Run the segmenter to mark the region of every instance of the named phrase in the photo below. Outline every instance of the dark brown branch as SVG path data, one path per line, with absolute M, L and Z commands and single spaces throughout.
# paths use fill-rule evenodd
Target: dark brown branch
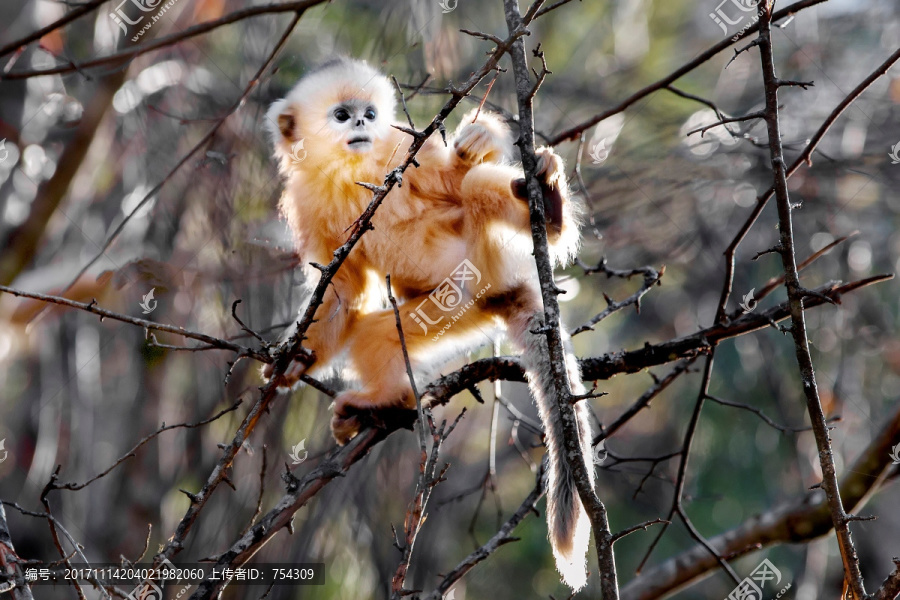
M 43 37 L 44 35 L 62 27 L 84 15 L 93 11 L 107 0 L 90 0 L 72 10 L 59 19 L 48 25 L 6 45 L 0 48 L 0 58 L 22 48 L 24 46 Z
M 804 149 L 787 170 L 786 177 L 790 177 L 805 163 L 811 166 L 811 157 L 821 141 L 829 130 L 848 107 L 858 98 L 876 81 L 884 75 L 900 58 L 900 49 L 898 49 L 844 98 L 823 122 Z M 735 258 L 737 249 L 759 217 L 774 192 L 774 185 L 759 197 L 756 205 L 737 234 L 724 252 L 726 271 L 716 317 L 716 322 L 721 322 L 726 316 L 726 307 L 733 288 L 733 282 L 735 267 Z M 777 15 L 784 11 L 777 11 Z
M 701 133 L 701 137 L 704 137 L 706 132 L 710 129 L 731 123 L 742 122 L 756 119 L 760 119 L 765 116 L 763 112 L 759 111 L 745 115 L 736 117 L 724 117 L 712 124 L 708 125 L 690 131 L 685 135 L 689 136 L 696 133 Z M 726 127 L 725 129 L 730 133 L 733 133 Z
M 871 597 L 872 600 L 894 600 L 900 596 L 900 558 L 894 557 L 895 569 L 887 578 L 879 589 Z
M 847 240 L 857 235 L 859 231 L 855 231 L 847 235 L 840 237 L 812 254 L 797 266 L 798 271 L 802 271 L 826 254 L 833 248 Z M 780 275 L 769 279 L 766 283 L 755 295 L 755 303 L 761 300 L 784 283 L 784 273 Z M 729 316 L 730 320 L 744 313 L 743 309 L 739 309 Z M 758 255 L 769 252 L 778 253 L 778 248 L 759 253 Z
M 617 431 L 631 420 L 635 415 L 648 406 L 652 400 L 664 390 L 681 375 L 689 370 L 696 357 L 690 357 L 682 364 L 677 366 L 661 380 L 657 380 L 651 388 L 649 389 L 607 428 L 594 438 L 593 443 L 595 445 L 601 441 L 610 437 Z
M 194 429 L 210 423 L 235 410 L 241 405 L 242 400 L 239 400 L 230 407 L 221 411 L 213 416 L 195 423 L 181 423 L 173 425 L 163 425 L 154 432 L 144 437 L 125 454 L 115 461 L 111 466 L 83 483 L 56 483 L 55 481 L 49 484 L 51 489 L 79 490 L 86 487 L 95 481 L 105 476 L 126 460 L 136 456 L 136 451 L 148 442 L 166 431 L 183 428 L 184 429 Z
M 442 421 L 440 427 L 435 427 L 430 409 L 424 411 L 425 424 L 431 433 L 432 441 L 430 453 L 423 446 L 420 464 L 420 472 L 416 487 L 416 493 L 409 505 L 404 522 L 404 544 L 400 544 L 394 529 L 395 546 L 401 551 L 401 558 L 392 580 L 392 600 L 400 600 L 410 592 L 404 586 L 411 560 L 415 542 L 426 517 L 426 507 L 435 487 L 443 480 L 449 464 L 445 464 L 438 473 L 437 463 L 442 445 L 458 424 L 465 412 L 465 408 L 448 428 L 446 421 Z
M 626 279 L 638 274 L 643 274 L 643 283 L 637 291 L 622 301 L 614 301 L 605 294 L 603 294 L 607 307 L 584 324 L 572 330 L 570 335 L 574 336 L 588 330 L 593 330 L 594 326 L 607 317 L 627 306 L 634 305 L 638 313 L 640 313 L 641 300 L 652 287 L 661 283 L 661 279 L 665 272 L 665 266 L 661 267 L 658 271 L 650 267 L 646 267 L 624 271 L 611 269 L 606 264 L 605 258 L 595 267 L 588 267 L 579 260 L 575 262 L 584 269 L 585 274 L 590 274 L 596 272 L 604 272 L 608 278 L 615 276 Z
M 851 537 L 848 518 L 841 497 L 827 421 L 818 392 L 814 368 L 810 352 L 805 319 L 804 300 L 808 295 L 801 285 L 796 260 L 793 235 L 792 208 L 787 183 L 786 166 L 782 148 L 778 101 L 779 81 L 776 74 L 771 29 L 771 1 L 767 0 L 760 12 L 759 27 L 760 55 L 766 100 L 766 118 L 770 153 L 775 181 L 774 185 L 778 212 L 781 255 L 791 316 L 791 330 L 808 412 L 816 442 L 823 477 L 822 486 L 825 491 L 843 562 L 845 582 L 851 590 L 853 600 L 865 600 L 867 595 L 859 565 L 859 559 Z
M 719 119 L 725 119 L 726 115 L 721 111 L 715 103 L 705 98 L 685 92 L 672 85 L 667 85 L 662 88 L 681 97 L 692 100 L 705 105 L 714 111 Z
M 613 535 L 612 538 L 613 543 L 614 543 L 630 534 L 640 530 L 646 531 L 649 526 L 656 524 L 663 524 L 667 525 L 671 522 L 659 518 L 648 521 L 630 527 Z
M 601 356 L 581 359 L 580 365 L 584 381 L 607 380 L 619 374 L 637 373 L 645 369 L 704 354 L 721 341 L 763 329 L 789 317 L 788 303 L 784 302 L 765 311 L 748 313 L 726 324 L 718 324 L 689 335 L 653 345 L 647 343 L 640 349 L 612 352 Z M 523 367 L 516 357 L 498 357 L 481 359 L 467 364 L 456 371 L 438 379 L 427 386 L 425 392 L 445 402 L 454 395 L 483 380 L 525 381 Z M 816 290 L 838 303 L 843 295 L 865 287 L 892 279 L 894 275 L 879 275 L 841 285 L 832 281 Z M 808 298 L 804 303 L 806 309 L 826 303 L 820 298 Z
M 544 309 L 543 329 L 547 339 L 550 370 L 555 388 L 552 401 L 556 401 L 559 423 L 565 448 L 565 459 L 569 464 L 581 502 L 590 520 L 597 550 L 601 593 L 604 600 L 618 600 L 617 574 L 610 530 L 606 509 L 592 487 L 592 481 L 581 446 L 579 430 L 572 397 L 560 327 L 560 319 L 557 295 L 559 291 L 554 282 L 552 262 L 549 255 L 543 195 L 535 175 L 537 164 L 534 143 L 533 93 L 536 88 L 531 84 L 523 41 L 516 38 L 509 52 L 513 67 L 519 117 L 520 132 L 517 143 L 520 148 L 528 197 L 534 254 Z M 503 0 L 507 29 L 511 34 L 524 27 L 517 0 Z
M 721 405 L 741 409 L 755 414 L 767 424 L 771 427 L 783 433 L 797 433 L 811 430 L 811 427 L 799 427 L 799 428 L 783 426 L 777 423 L 769 417 L 759 408 L 743 403 L 726 400 L 709 394 L 707 398 Z M 832 419 L 828 422 L 834 422 L 839 419 Z
M 705 401 L 709 394 L 709 389 L 714 361 L 714 349 L 706 358 L 701 385 L 688 426 L 685 433 L 676 480 L 672 504 L 666 522 L 649 547 L 636 571 L 640 572 L 664 534 L 674 515 L 678 515 L 690 534 L 717 562 L 721 567 L 737 584 L 740 579 L 723 556 L 718 553 L 693 525 L 683 505 L 683 497 L 687 474 L 687 467 L 696 430 Z

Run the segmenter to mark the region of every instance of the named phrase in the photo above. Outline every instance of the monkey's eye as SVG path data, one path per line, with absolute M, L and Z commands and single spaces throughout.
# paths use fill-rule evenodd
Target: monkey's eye
M 376 117 L 376 112 L 374 108 L 372 107 L 368 107 L 365 112 L 364 114 L 365 118 L 371 121 L 374 121 Z
M 350 113 L 346 109 L 342 108 L 337 108 L 334 113 L 334 118 L 339 122 L 347 122 L 350 118 Z

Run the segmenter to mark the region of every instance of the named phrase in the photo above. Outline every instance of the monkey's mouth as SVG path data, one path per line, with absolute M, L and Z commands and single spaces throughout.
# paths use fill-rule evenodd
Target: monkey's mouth
M 349 139 L 347 143 L 348 147 L 352 149 L 361 149 L 370 146 L 372 142 L 371 138 L 367 136 L 361 136 Z

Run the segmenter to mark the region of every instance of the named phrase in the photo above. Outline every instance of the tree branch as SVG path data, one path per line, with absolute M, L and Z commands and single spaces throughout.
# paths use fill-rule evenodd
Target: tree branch
M 855 600 L 864 600 L 867 596 L 849 526 L 849 515 L 845 512 L 840 492 L 827 421 L 818 392 L 814 368 L 810 352 L 805 319 L 804 300 L 808 295 L 801 285 L 797 268 L 793 234 L 792 209 L 787 183 L 787 177 L 782 145 L 778 101 L 779 81 L 776 74 L 771 29 L 773 0 L 768 0 L 760 10 L 759 29 L 759 47 L 766 101 L 765 116 L 768 132 L 769 148 L 775 179 L 775 192 L 779 219 L 780 249 L 791 316 L 791 330 L 808 410 L 816 442 L 823 478 L 822 486 L 826 493 L 830 512 L 837 536 L 844 568 L 845 583 L 849 586 Z
M 549 255 L 543 197 L 540 185 L 535 176 L 537 165 L 534 144 L 533 93 L 536 88 L 531 84 L 523 40 L 516 39 L 510 51 L 516 88 L 520 130 L 518 144 L 520 148 L 528 196 L 534 252 L 544 309 L 543 329 L 547 338 L 550 368 L 555 387 L 555 399 L 566 452 L 565 457 L 573 474 L 579 497 L 591 522 L 597 551 L 601 593 L 604 600 L 618 600 L 618 585 L 612 539 L 606 509 L 594 491 L 579 438 L 579 432 L 566 365 L 565 352 L 562 341 L 557 295 L 559 291 L 554 284 L 552 262 Z M 523 25 L 517 0 L 503 0 L 508 32 L 518 31 Z

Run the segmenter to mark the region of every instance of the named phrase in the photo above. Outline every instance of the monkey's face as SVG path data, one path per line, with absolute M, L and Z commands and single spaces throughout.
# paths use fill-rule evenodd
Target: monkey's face
M 330 107 L 327 114 L 327 125 L 332 131 L 346 150 L 355 153 L 365 153 L 372 149 L 374 139 L 379 136 L 379 116 L 377 108 L 373 103 L 365 99 L 349 99 L 340 102 Z
M 318 161 L 329 163 L 346 160 L 346 165 L 370 165 L 376 143 L 390 135 L 394 116 L 395 102 L 393 86 L 386 78 L 361 61 L 338 60 L 308 74 L 291 90 L 287 97 L 274 103 L 268 113 L 268 126 L 273 136 L 282 171 L 286 173 L 307 171 Z M 298 159 L 298 153 L 304 157 Z

